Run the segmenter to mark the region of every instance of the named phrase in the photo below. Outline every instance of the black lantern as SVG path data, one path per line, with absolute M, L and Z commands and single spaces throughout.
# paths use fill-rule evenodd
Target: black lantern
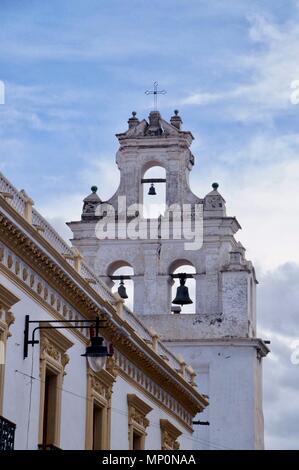
M 80 356 L 82 356 L 87 358 L 89 365 L 94 372 L 98 372 L 104 368 L 106 363 L 106 357 L 113 355 L 108 352 L 107 346 L 103 345 L 104 338 L 97 336 L 92 336 L 91 339 L 91 345 L 86 347 L 86 352 Z
M 89 365 L 94 372 L 98 372 L 102 370 L 105 366 L 107 357 L 112 355 L 112 353 L 108 351 L 107 346 L 103 344 L 104 338 L 99 335 L 100 322 L 97 316 L 95 322 L 95 334 L 93 334 L 94 328 L 92 327 L 90 328 L 91 336 L 90 341 L 91 339 L 91 345 L 86 347 L 86 352 L 80 356 L 82 356 L 87 358 Z

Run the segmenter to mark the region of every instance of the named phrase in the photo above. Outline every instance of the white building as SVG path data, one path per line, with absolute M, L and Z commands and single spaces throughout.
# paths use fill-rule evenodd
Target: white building
M 194 195 L 189 186 L 188 177 L 195 160 L 190 148 L 193 138 L 191 132 L 181 130 L 182 122 L 178 112 L 167 123 L 157 111 L 152 111 L 148 120 L 139 121 L 134 112 L 128 123 L 130 128 L 125 132 L 117 135 L 120 145 L 115 159 L 121 174 L 119 188 L 109 201 L 103 202 L 96 193 L 96 187 L 92 188 L 92 194 L 85 198 L 81 221 L 68 223 L 73 233 L 73 246 L 79 249 L 91 267 L 109 286 L 113 286 L 113 275 L 126 267 L 130 270 L 130 276 L 134 283 L 133 312 L 144 322 L 158 333 L 164 342 L 174 353 L 182 355 L 198 373 L 198 385 L 210 398 L 210 405 L 203 414 L 211 426 L 197 427 L 193 448 L 228 449 L 263 449 L 264 443 L 262 397 L 262 359 L 268 352 L 268 348 L 256 335 L 256 278 L 252 263 L 245 258 L 245 249 L 234 237 L 240 226 L 236 218 L 227 215 L 225 201 L 218 191 L 218 184 L 214 183 L 212 191 L 203 198 Z M 143 213 L 144 189 L 149 182 L 162 184 L 165 178 L 165 201 L 168 208 L 175 203 L 180 209 L 186 204 L 188 217 L 195 223 L 197 211 L 201 209 L 203 224 L 194 229 L 197 238 L 203 237 L 203 244 L 195 250 L 185 246 L 186 236 L 173 237 L 181 219 L 172 219 L 169 237 L 163 223 L 169 216 L 168 210 L 156 220 L 156 226 L 151 230 Z M 193 269 L 194 296 L 193 313 L 173 314 L 171 307 L 173 275 L 178 270 L 184 271 Z M 164 178 L 149 180 L 148 175 L 156 166 L 162 170 Z M 108 238 L 100 237 L 103 220 L 107 222 Z M 117 216 L 116 235 L 113 228 L 114 212 Z M 124 230 L 129 226 L 130 234 Z
M 77 251 L 64 242 L 50 225 L 33 207 L 33 201 L 22 191 L 18 192 L 5 177 L 0 174 L 0 397 L 0 448 L 11 448 L 15 438 L 15 449 L 59 448 L 69 449 L 192 449 L 194 439 L 192 421 L 195 415 L 207 406 L 207 398 L 200 393 L 196 387 L 194 370 L 174 354 L 160 341 L 156 332 L 148 327 L 124 305 L 120 297 L 111 293 L 110 289 L 98 278 Z M 89 343 L 90 325 L 98 317 L 105 322 L 105 327 L 99 331 L 111 353 L 113 344 L 114 354 L 108 357 L 102 370 L 94 371 L 82 355 Z M 27 344 L 25 332 L 25 319 L 28 314 L 30 319 L 28 338 L 31 342 L 35 328 L 35 344 Z M 26 343 L 29 351 L 23 351 Z

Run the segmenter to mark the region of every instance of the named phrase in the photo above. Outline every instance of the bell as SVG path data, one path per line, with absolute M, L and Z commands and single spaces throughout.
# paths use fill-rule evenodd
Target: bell
M 126 292 L 126 289 L 124 285 L 124 281 L 122 280 L 121 279 L 120 284 L 118 288 L 118 294 L 119 294 L 121 298 L 126 299 L 128 298 L 128 296 Z
M 149 189 L 148 195 L 156 195 L 156 193 L 155 188 L 153 183 L 152 183 Z
M 172 302 L 174 304 L 182 305 L 191 304 L 193 303 L 189 296 L 188 288 L 185 286 L 186 278 L 182 277 L 180 279 L 180 285 L 177 289 L 176 297 L 175 298 Z

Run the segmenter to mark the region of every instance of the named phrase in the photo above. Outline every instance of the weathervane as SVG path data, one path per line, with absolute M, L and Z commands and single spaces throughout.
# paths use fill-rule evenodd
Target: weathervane
M 158 94 L 162 94 L 164 95 L 167 93 L 166 90 L 158 90 L 158 83 L 156 80 L 153 85 L 153 90 L 146 90 L 145 93 L 147 95 L 154 95 L 154 109 L 156 112 L 157 108 L 157 96 Z

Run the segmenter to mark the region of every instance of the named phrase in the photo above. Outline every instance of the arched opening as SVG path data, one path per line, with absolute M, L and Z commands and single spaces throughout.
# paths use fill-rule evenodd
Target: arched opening
M 173 304 L 173 300 L 177 297 L 177 290 L 180 285 L 180 278 L 174 278 L 171 283 L 170 296 L 170 300 L 172 313 L 179 313 L 183 314 L 187 313 L 188 314 L 196 312 L 196 281 L 195 277 L 186 278 L 185 285 L 188 289 L 189 297 L 192 301 L 192 304 L 181 305 Z M 169 274 L 175 275 L 185 273 L 191 275 L 196 274 L 196 270 L 192 263 L 186 260 L 178 260 L 173 263 L 170 267 Z M 175 312 L 173 309 L 174 305 L 178 311 L 178 306 L 182 310 Z
M 125 261 L 116 261 L 110 265 L 107 271 L 107 276 L 112 277 L 111 284 L 112 292 L 114 293 L 118 292 L 119 287 L 122 281 L 128 298 L 124 299 L 125 305 L 132 309 L 133 309 L 134 289 L 134 283 L 133 279 L 134 271 L 131 265 Z M 132 279 L 126 279 L 126 276 L 130 276 Z M 124 275 L 124 279 L 120 278 Z M 115 279 L 115 277 L 119 278 L 121 279 Z
M 161 215 L 164 215 L 166 207 L 166 172 L 164 168 L 156 163 L 152 163 L 150 167 L 147 164 L 142 180 L 154 180 L 153 182 L 147 181 L 142 183 L 142 191 L 143 213 L 143 217 L 151 219 L 153 218 L 157 218 Z M 163 181 L 154 181 L 156 180 L 165 180 Z

